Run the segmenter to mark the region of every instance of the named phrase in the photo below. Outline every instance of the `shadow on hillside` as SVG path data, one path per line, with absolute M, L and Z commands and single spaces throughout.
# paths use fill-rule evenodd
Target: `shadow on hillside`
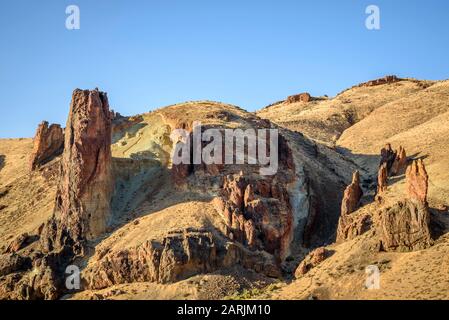
M 4 156 L 6 155 L 1 155 L 0 153 L 0 170 L 2 170 L 4 166 L 6 157 Z

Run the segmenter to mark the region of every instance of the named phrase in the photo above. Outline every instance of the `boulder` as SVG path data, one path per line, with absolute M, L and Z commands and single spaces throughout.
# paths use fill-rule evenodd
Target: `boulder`
M 299 278 L 309 272 L 310 270 L 318 265 L 328 257 L 329 253 L 324 247 L 320 247 L 311 252 L 300 264 L 297 268 L 295 272 L 295 278 Z

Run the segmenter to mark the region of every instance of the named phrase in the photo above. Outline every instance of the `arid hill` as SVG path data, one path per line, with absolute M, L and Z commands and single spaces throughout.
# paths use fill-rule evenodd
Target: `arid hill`
M 110 110 L 106 94 L 97 91 L 75 90 L 63 140 L 58 126 L 41 125 L 34 139 L 0 139 L 0 297 L 4 299 L 197 299 L 219 298 L 330 299 L 334 298 L 379 299 L 449 298 L 449 214 L 448 156 L 445 151 L 449 143 L 449 81 L 422 81 L 389 77 L 352 87 L 333 98 L 296 95 L 253 114 L 233 105 L 208 101 L 186 102 L 126 118 Z M 259 165 L 173 164 L 172 149 L 187 141 L 175 140 L 170 136 L 176 128 L 194 133 L 194 122 L 201 122 L 202 129 L 279 129 L 279 169 L 275 175 L 261 175 Z M 68 265 L 76 265 L 81 271 L 81 289 L 72 291 L 64 285 Z M 378 266 L 381 273 L 381 289 L 369 290 L 364 287 L 367 266 Z M 378 180 L 384 185 L 378 193 Z

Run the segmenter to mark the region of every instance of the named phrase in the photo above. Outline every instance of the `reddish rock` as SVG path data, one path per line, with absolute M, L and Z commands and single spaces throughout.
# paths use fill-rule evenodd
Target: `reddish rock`
M 361 235 L 370 230 L 372 223 L 370 214 L 363 214 L 361 215 L 351 215 L 341 216 L 339 222 L 337 233 L 337 242 L 346 241 L 353 239 L 356 237 Z
M 402 173 L 407 166 L 407 158 L 405 150 L 402 146 L 400 146 L 395 158 L 395 159 L 392 165 L 391 172 L 392 175 L 398 175 Z
M 342 241 L 348 239 L 348 233 L 354 234 L 354 231 L 349 231 L 354 228 L 352 219 L 348 218 L 347 216 L 358 209 L 359 203 L 363 193 L 360 187 L 360 178 L 359 173 L 357 170 L 353 175 L 352 182 L 345 190 L 341 206 L 341 214 L 339 220 L 337 231 L 337 241 Z
M 387 164 L 385 161 L 380 167 L 378 173 L 378 179 L 377 194 L 379 194 L 387 190 L 388 173 Z
M 309 102 L 311 99 L 311 97 L 309 93 L 301 93 L 299 94 L 293 95 L 288 97 L 286 101 L 288 102 L 286 103 L 304 102 Z
M 381 155 L 380 166 L 385 163 L 387 164 L 387 173 L 390 172 L 391 169 L 394 161 L 395 161 L 396 157 L 396 152 L 394 152 L 391 146 L 392 145 L 388 143 L 385 147 L 381 149 Z
M 412 164 L 407 168 L 406 175 L 406 188 L 407 196 L 409 199 L 418 201 L 423 203 L 427 203 L 428 181 L 428 177 L 423 161 L 420 159 L 412 162 Z
M 328 252 L 324 247 L 320 247 L 311 252 L 300 264 L 298 267 L 295 272 L 295 278 L 299 278 L 309 272 L 310 270 L 318 265 L 328 257 Z
M 111 166 L 112 161 L 111 150 L 111 114 L 106 93 L 94 91 L 76 89 L 73 94 L 65 134 L 65 146 L 62 160 L 60 181 L 57 192 L 54 217 L 44 230 L 44 244 L 47 250 L 63 245 L 68 241 L 76 243 L 83 240 L 94 239 L 106 231 L 106 225 L 110 212 L 110 202 L 113 191 L 113 180 Z
M 32 153 L 30 157 L 30 169 L 33 170 L 51 160 L 62 153 L 64 144 L 64 140 L 63 129 L 57 124 L 53 124 L 49 126 L 48 122 L 44 121 L 39 125 L 34 138 L 33 142 L 34 144 Z
M 345 189 L 341 207 L 341 215 L 346 215 L 351 213 L 355 211 L 358 207 L 361 198 L 363 194 L 362 190 L 360 186 L 360 179 L 359 172 L 355 171 L 353 175 L 352 182 L 349 186 Z

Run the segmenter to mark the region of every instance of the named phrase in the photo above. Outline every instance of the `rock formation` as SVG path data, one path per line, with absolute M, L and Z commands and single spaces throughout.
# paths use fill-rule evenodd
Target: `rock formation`
M 287 97 L 286 103 L 304 102 L 309 102 L 311 99 L 311 97 L 309 93 L 301 93 L 299 94 L 294 95 Z
M 387 190 L 388 174 L 387 164 L 385 161 L 380 167 L 378 173 L 378 177 L 377 194 L 379 194 Z
M 113 180 L 111 170 L 111 117 L 107 95 L 97 90 L 92 91 L 84 90 L 75 90 L 73 96 L 66 128 L 64 149 L 61 174 L 61 178 L 56 197 L 56 208 L 55 217 L 63 225 L 58 228 L 66 228 L 72 235 L 72 239 L 93 239 L 105 232 L 107 222 L 110 212 L 110 202 L 113 190 Z
M 360 179 L 359 172 L 357 171 L 353 173 L 352 183 L 345 189 L 343 198 L 341 206 L 341 216 L 347 215 L 355 211 L 358 207 L 361 198 L 363 194 L 362 190 L 360 186 Z
M 360 87 L 369 87 L 381 85 L 385 84 L 389 84 L 397 82 L 403 80 L 394 75 L 387 75 L 385 77 L 369 81 L 358 85 Z
M 360 179 L 359 172 L 357 171 L 353 173 L 352 183 L 345 189 L 344 194 L 342 201 L 341 208 L 341 214 L 339 220 L 337 231 L 337 241 L 342 241 L 348 239 L 348 235 L 351 234 L 362 232 L 362 230 L 355 232 L 350 230 L 353 228 L 353 221 L 352 217 L 347 217 L 358 208 L 360 200 L 363 194 L 362 190 L 360 186 Z
M 137 247 L 114 252 L 106 253 L 99 252 L 97 262 L 89 266 L 84 273 L 85 287 L 91 289 L 102 289 L 117 284 L 148 281 L 160 283 L 170 283 L 182 280 L 199 273 L 205 273 L 214 271 L 220 268 L 227 268 L 239 263 L 246 268 L 263 273 L 271 277 L 280 277 L 281 275 L 274 260 L 270 260 L 260 252 L 250 252 L 243 248 L 232 243 L 225 243 L 206 230 L 181 230 L 173 233 L 161 241 L 150 240 Z
M 391 175 L 398 175 L 402 173 L 407 166 L 407 158 L 405 150 L 401 145 L 398 152 L 396 152 L 396 156 L 391 168 Z
M 397 203 L 390 208 L 388 208 L 382 213 L 380 229 L 381 229 L 381 249 L 387 251 L 410 251 L 424 249 L 430 246 L 432 243 L 430 228 L 430 214 L 427 203 L 427 189 L 428 177 L 422 160 L 416 160 L 407 168 L 406 179 L 406 199 Z
M 33 142 L 34 144 L 32 153 L 30 159 L 30 169 L 33 170 L 49 161 L 56 156 L 60 155 L 63 151 L 64 141 L 63 129 L 58 124 L 53 124 L 49 126 L 48 122 L 44 121 L 39 125 L 35 136 Z
M 427 203 L 428 181 L 428 177 L 423 161 L 420 159 L 412 162 L 412 164 L 407 168 L 406 175 L 406 190 L 408 198 L 422 203 Z
M 387 173 L 390 172 L 391 169 L 394 161 L 395 161 L 396 157 L 396 153 L 392 148 L 390 143 L 388 143 L 385 147 L 381 149 L 381 155 L 380 166 L 385 163 L 387 164 Z
M 295 272 L 295 278 L 299 278 L 307 273 L 313 268 L 315 267 L 323 261 L 328 257 L 329 253 L 324 247 L 320 247 L 311 252 L 300 264 L 297 268 Z
M 111 169 L 111 116 L 106 94 L 98 91 L 74 90 L 65 135 L 65 145 L 61 167 L 61 175 L 55 202 L 55 212 L 48 222 L 39 228 L 38 234 L 35 238 L 25 234 L 12 242 L 8 249 L 11 253 L 0 257 L 4 264 L 15 266 L 12 271 L 8 269 L 2 272 L 0 280 L 0 297 L 23 299 L 57 299 L 62 292 L 62 283 L 65 267 L 77 256 L 83 255 L 87 240 L 95 239 L 105 231 L 113 188 Z M 14 254 L 20 249 L 25 250 L 21 259 L 27 263 L 19 263 Z M 40 239 L 32 249 L 28 250 L 27 245 Z

